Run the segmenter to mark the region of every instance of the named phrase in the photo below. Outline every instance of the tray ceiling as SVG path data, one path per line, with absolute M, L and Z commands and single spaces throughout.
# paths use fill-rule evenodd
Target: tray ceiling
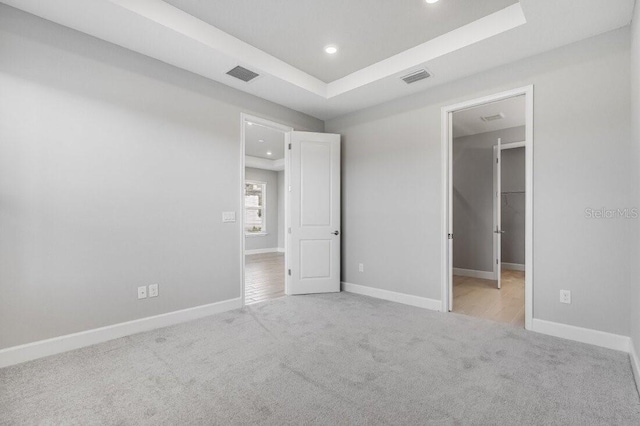
M 333 81 L 423 43 L 517 3 L 517 0 L 444 0 L 429 5 L 423 0 L 321 0 L 287 0 L 275 1 L 253 0 L 221 0 L 211 1 L 189 0 L 163 0 L 168 3 L 273 56 L 327 83 Z M 323 48 L 328 45 L 335 45 L 339 49 L 336 55 L 328 55 Z
M 628 25 L 632 15 L 635 0 L 523 0 L 519 2 L 495 0 L 442 0 L 430 6 L 423 0 L 388 1 L 384 0 L 322 0 L 214 0 L 166 0 L 179 6 L 160 0 L 0 0 L 6 4 L 254 95 L 325 120 L 418 92 L 425 91 L 440 85 Z M 226 74 L 238 64 L 261 75 L 247 84 Z M 424 67 L 433 76 L 409 86 L 399 78 Z M 337 44 L 340 52 L 328 59 L 322 49 L 326 43 Z M 213 22 L 229 31 L 213 26 Z

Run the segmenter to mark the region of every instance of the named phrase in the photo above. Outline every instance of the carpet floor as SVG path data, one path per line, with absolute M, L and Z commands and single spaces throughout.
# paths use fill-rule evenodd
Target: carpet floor
M 0 425 L 44 424 L 113 425 L 146 424 L 358 424 L 509 425 L 640 425 L 640 404 L 627 354 L 537 334 L 494 322 L 453 314 L 443 314 L 357 295 L 344 293 L 282 298 L 187 323 L 119 339 L 0 370 Z

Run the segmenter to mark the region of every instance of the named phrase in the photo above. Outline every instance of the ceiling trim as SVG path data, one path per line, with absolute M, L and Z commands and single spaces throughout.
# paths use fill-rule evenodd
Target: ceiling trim
M 267 170 L 276 171 L 283 171 L 285 167 L 285 162 L 284 158 L 275 160 L 271 160 L 247 155 L 245 157 L 245 167 Z
M 327 87 L 326 83 L 251 45 L 238 39 L 219 29 L 171 5 L 160 0 L 108 0 L 111 2 L 139 15 L 215 50 L 261 71 L 272 75 L 320 96 L 326 97 Z
M 520 3 L 516 3 L 508 7 L 485 17 L 458 28 L 438 37 L 374 64 L 328 84 L 327 98 L 331 98 L 384 78 L 391 76 L 450 53 L 523 25 L 527 22 Z
M 329 83 L 324 82 L 287 63 L 216 28 L 161 0 L 0 0 L 0 2 L 72 29 L 220 83 L 235 89 L 323 120 L 327 120 L 408 95 L 432 89 L 441 85 L 623 27 L 630 23 L 635 0 L 618 0 L 614 3 L 595 0 L 576 0 L 523 0 L 431 40 Z M 258 73 L 262 76 L 247 83 L 227 75 L 227 71 L 239 65 Z M 399 77 L 421 68 L 427 69 L 434 77 L 412 85 L 405 85 Z M 617 46 L 624 35 L 608 35 L 605 45 Z
M 182 36 L 203 47 L 217 52 L 262 75 L 267 74 L 294 85 L 324 99 L 329 99 L 420 65 L 433 59 L 450 53 L 523 25 L 527 22 L 520 2 L 388 58 L 359 70 L 349 75 L 329 83 L 324 82 L 289 64 L 187 13 L 161 0 L 84 0 L 84 8 L 99 4 L 106 8 L 110 4 Z M 31 3 L 30 12 L 43 8 L 35 5 L 33 0 L 29 0 L 21 6 L 27 9 L 26 5 Z M 3 2 L 19 6 L 15 0 L 2 0 Z
M 288 82 L 326 99 L 334 97 L 406 70 L 515 28 L 526 23 L 526 18 L 519 2 L 499 11 L 458 28 L 424 43 L 357 71 L 349 75 L 329 83 L 324 82 L 285 62 L 161 0 L 109 0 L 110 2 L 152 21 L 252 67 Z

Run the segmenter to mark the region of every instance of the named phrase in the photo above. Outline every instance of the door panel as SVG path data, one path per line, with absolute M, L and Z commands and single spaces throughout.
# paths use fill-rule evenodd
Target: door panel
M 306 141 L 300 146 L 301 176 L 301 226 L 331 226 L 331 221 L 332 196 L 331 187 L 332 159 L 331 152 L 332 148 L 330 144 Z
M 327 240 L 302 240 L 300 243 L 300 267 L 301 265 L 300 276 L 302 279 L 313 278 L 331 278 L 331 258 L 332 242 Z
M 290 245 L 291 249 L 289 267 L 289 294 L 301 294 L 335 292 L 340 292 L 340 135 L 304 132 L 292 132 L 291 137 L 290 164 L 291 175 L 290 186 Z

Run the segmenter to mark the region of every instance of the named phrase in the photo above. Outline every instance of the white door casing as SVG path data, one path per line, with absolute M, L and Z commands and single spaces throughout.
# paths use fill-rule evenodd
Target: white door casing
M 525 140 L 522 144 L 526 151 L 526 187 L 525 250 L 525 329 L 531 330 L 533 319 L 534 268 L 533 219 L 533 188 L 534 126 L 534 85 L 514 89 L 475 99 L 463 101 L 455 104 L 441 107 L 442 128 L 441 140 L 442 148 L 442 208 L 441 212 L 442 226 L 441 242 L 442 264 L 442 279 L 441 283 L 442 311 L 451 311 L 453 295 L 451 238 L 452 228 L 452 206 L 449 201 L 452 196 L 452 176 L 451 149 L 453 142 L 453 136 L 452 125 L 453 113 L 482 105 L 507 99 L 517 96 L 525 96 L 526 100 L 525 121 Z
M 448 145 L 446 154 L 447 158 L 448 183 L 447 196 L 446 202 L 448 215 L 447 219 L 448 223 L 447 238 L 447 251 L 446 272 L 450 284 L 449 289 L 448 305 L 447 310 L 449 311 L 453 311 L 453 250 L 454 238 L 453 215 L 453 143 L 449 144 Z M 447 126 L 450 135 L 453 135 L 453 112 L 448 112 L 448 122 Z
M 495 270 L 495 276 L 497 283 L 497 288 L 501 290 L 501 245 L 502 239 L 501 204 L 501 158 L 502 142 L 500 137 L 494 150 L 495 154 L 494 170 L 495 180 L 495 190 L 494 199 L 495 205 L 494 234 L 495 262 L 494 266 Z
M 290 253 L 288 266 L 289 282 L 287 294 L 301 294 L 340 292 L 340 249 L 341 233 L 340 202 L 340 135 L 293 131 L 290 137 L 290 179 L 289 183 L 290 201 L 289 245 Z

